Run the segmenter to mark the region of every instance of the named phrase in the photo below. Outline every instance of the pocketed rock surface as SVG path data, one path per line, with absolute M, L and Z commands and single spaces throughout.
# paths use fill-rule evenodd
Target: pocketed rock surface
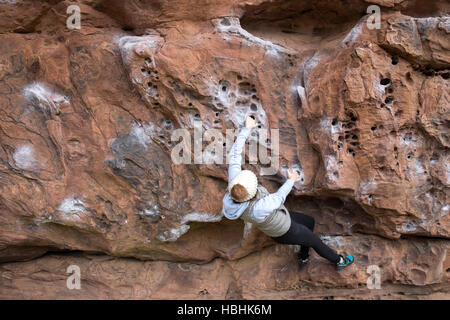
M 196 1 L 181 0 L 43 1 L 0 1 L 0 298 L 5 299 L 151 299 L 174 298 L 199 299 L 378 299 L 449 298 L 450 247 L 450 106 L 450 7 L 446 1 L 357 0 L 339 1 L 236 0 Z M 243 221 L 229 221 L 220 213 L 227 182 L 226 155 L 247 115 L 254 115 L 259 125 L 249 140 L 244 167 L 257 173 L 260 183 L 273 193 L 286 180 L 286 168 L 298 168 L 301 177 L 288 197 L 286 208 L 315 217 L 317 234 L 337 252 L 354 254 L 356 263 L 340 273 L 314 252 L 309 267 L 299 272 L 296 260 L 297 246 L 281 246 Z M 81 290 L 67 289 L 68 266 L 80 266 Z M 81 29 L 68 29 L 69 5 L 80 7 Z M 366 285 L 374 270 L 380 270 L 381 288 L 369 290 Z M 376 20 L 367 7 L 377 4 L 381 14 L 379 28 L 372 28 Z M 260 159 L 251 159 L 248 149 L 257 146 Z M 176 162 L 183 146 L 184 163 Z M 200 160 L 193 151 L 198 149 L 204 151 Z

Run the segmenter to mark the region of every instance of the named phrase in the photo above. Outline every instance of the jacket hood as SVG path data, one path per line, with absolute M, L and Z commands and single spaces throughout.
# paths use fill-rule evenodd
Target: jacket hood
M 223 202 L 223 207 L 222 211 L 226 218 L 233 220 L 238 219 L 248 207 L 250 202 L 248 201 L 238 203 L 238 202 L 233 201 L 233 200 L 228 192 L 224 195 Z

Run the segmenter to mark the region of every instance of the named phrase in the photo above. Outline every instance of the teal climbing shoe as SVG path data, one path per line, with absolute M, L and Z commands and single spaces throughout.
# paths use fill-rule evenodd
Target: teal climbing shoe
M 354 257 L 351 255 L 347 255 L 349 256 L 339 256 L 342 258 L 343 262 L 340 262 L 336 264 L 336 270 L 341 270 L 350 265 L 353 264 L 354 260 Z

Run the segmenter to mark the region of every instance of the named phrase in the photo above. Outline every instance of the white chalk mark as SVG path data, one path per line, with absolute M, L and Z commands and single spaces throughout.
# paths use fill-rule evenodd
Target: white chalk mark
M 164 231 L 162 234 L 157 236 L 157 240 L 164 242 L 173 242 L 175 241 L 184 234 L 190 229 L 190 225 L 181 225 L 179 227 Z
M 193 213 L 189 213 L 184 216 L 181 222 L 183 224 L 185 224 L 189 222 L 217 222 L 221 221 L 223 216 L 222 213 L 213 215 L 207 213 L 191 212 Z
M 87 212 L 87 209 L 83 201 L 76 196 L 71 196 L 71 197 L 64 199 L 60 204 L 58 208 L 58 211 L 62 213 L 64 218 L 71 220 L 80 220 L 80 214 Z
M 50 116 L 57 114 L 59 114 L 61 105 L 64 104 L 70 104 L 70 100 L 69 98 L 54 91 L 44 84 L 39 82 L 37 82 L 29 85 L 24 88 L 22 92 L 23 96 L 34 105 L 39 108 L 46 114 Z
M 39 163 L 35 160 L 34 155 L 33 147 L 30 145 L 25 145 L 18 147 L 13 155 L 13 158 L 16 165 L 21 169 L 26 169 L 24 170 L 32 169 L 36 169 L 39 167 Z
M 273 56 L 279 56 L 280 53 L 292 53 L 292 51 L 266 40 L 264 40 L 253 35 L 241 27 L 239 19 L 235 17 L 228 17 L 218 20 L 214 21 L 216 31 L 227 34 L 237 36 L 244 39 L 246 42 L 247 46 L 255 45 L 265 49 L 267 54 Z M 226 41 L 230 38 L 223 36 L 224 41 Z

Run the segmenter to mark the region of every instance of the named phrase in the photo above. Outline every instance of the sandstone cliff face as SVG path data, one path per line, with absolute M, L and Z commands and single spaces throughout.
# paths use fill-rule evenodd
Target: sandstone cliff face
M 354 0 L 340 2 L 318 1 L 196 1 L 110 1 L 0 1 L 0 102 L 0 298 L 227 298 L 376 297 L 427 296 L 448 298 L 450 217 L 449 212 L 450 158 L 449 103 L 450 31 L 449 6 L 444 1 Z M 336 250 L 354 254 L 357 264 L 340 274 L 317 256 L 306 270 L 298 272 L 295 257 L 296 247 L 276 245 L 262 233 L 238 221 L 228 221 L 221 216 L 221 202 L 226 186 L 227 164 L 175 164 L 170 157 L 177 143 L 171 137 L 175 129 L 186 128 L 193 134 L 199 121 L 203 132 L 212 127 L 225 135 L 226 129 L 239 129 L 247 113 L 255 114 L 261 129 L 279 129 L 279 168 L 275 175 L 260 175 L 260 182 L 272 192 L 285 180 L 286 167 L 298 167 L 303 180 L 296 184 L 287 202 L 287 208 L 315 216 L 318 232 Z M 72 264 L 80 266 L 85 287 L 77 292 L 66 290 L 66 267 Z M 373 293 L 365 289 L 368 265 L 380 266 L 383 290 Z M 66 29 L 67 6 L 77 4 L 82 12 L 81 29 Z M 368 29 L 367 7 L 373 3 L 381 7 L 381 28 Z M 272 136 L 268 136 L 258 147 L 273 153 Z M 259 173 L 262 165 L 245 163 L 245 167 Z M 223 140 L 223 159 L 233 140 Z M 205 151 L 205 159 L 216 156 Z

